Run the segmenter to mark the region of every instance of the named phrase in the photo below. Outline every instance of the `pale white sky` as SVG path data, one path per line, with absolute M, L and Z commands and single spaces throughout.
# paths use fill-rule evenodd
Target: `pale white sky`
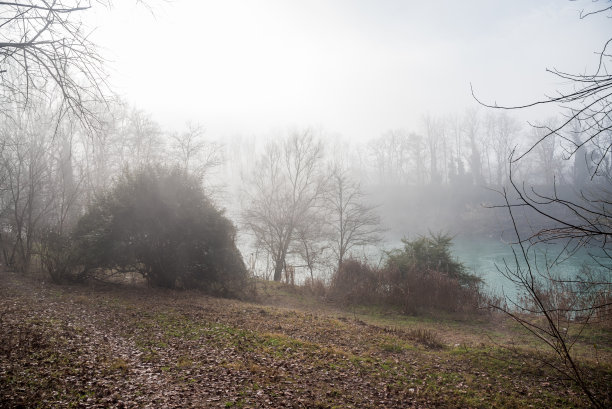
M 470 93 L 470 82 L 484 100 L 518 105 L 552 92 L 563 84 L 544 71 L 549 66 L 572 72 L 587 70 L 598 62 L 595 54 L 612 35 L 611 20 L 602 15 L 579 20 L 579 10 L 592 4 L 591 0 L 462 0 L 419 1 L 403 0 L 174 0 L 167 2 L 152 0 L 153 13 L 132 1 L 123 0 L 108 11 L 98 11 L 92 23 L 98 26 L 93 36 L 111 62 L 111 82 L 126 101 L 148 112 L 167 130 L 181 129 L 186 121 L 199 122 L 207 128 L 207 135 L 221 139 L 235 134 L 260 135 L 289 128 L 312 126 L 349 138 L 364 139 L 374 137 L 391 128 L 419 129 L 422 114 L 462 114 L 466 107 L 475 105 Z M 521 119 L 537 119 L 523 113 Z M 539 112 L 533 115 L 546 116 L 551 112 Z

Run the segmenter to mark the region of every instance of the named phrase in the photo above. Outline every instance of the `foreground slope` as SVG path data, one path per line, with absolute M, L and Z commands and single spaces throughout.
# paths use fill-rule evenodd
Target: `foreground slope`
M 211 298 L 197 293 L 168 291 L 112 285 L 85 287 L 55 286 L 2 271 L 0 283 L 0 407 L 288 407 L 303 408 L 390 407 L 580 407 L 586 404 L 577 390 L 539 363 L 542 354 L 528 353 L 515 356 L 505 345 L 515 337 L 510 329 L 486 323 L 423 320 L 348 314 L 303 301 L 300 309 Z M 597 378 L 609 395 L 612 375 L 605 346 L 610 341 L 605 333 L 597 334 L 604 342 Z M 285 292 L 279 297 L 279 287 L 259 292 L 262 299 L 304 299 L 303 295 Z

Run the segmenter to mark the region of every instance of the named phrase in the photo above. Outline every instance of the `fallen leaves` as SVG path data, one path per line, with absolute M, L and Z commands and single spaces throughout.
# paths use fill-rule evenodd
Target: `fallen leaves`
M 0 284 L 1 349 L 0 354 L 0 407 L 107 407 L 146 408 L 223 407 L 274 408 L 481 407 L 526 406 L 532 403 L 539 407 L 581 404 L 580 397 L 558 382 L 540 383 L 536 376 L 507 364 L 494 366 L 482 351 L 433 350 L 417 341 L 424 334 L 395 331 L 349 319 L 206 297 L 196 293 L 177 294 L 158 290 L 115 287 L 96 288 L 41 286 L 6 272 Z M 542 388 L 548 391 L 547 397 L 534 398 Z

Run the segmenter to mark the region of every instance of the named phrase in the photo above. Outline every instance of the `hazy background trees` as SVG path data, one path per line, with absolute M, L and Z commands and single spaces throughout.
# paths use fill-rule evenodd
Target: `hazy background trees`
M 55 176 L 59 176 L 64 171 L 49 153 L 54 151 L 52 135 L 48 130 L 50 118 L 41 113 L 37 113 L 29 110 L 14 121 L 11 128 L 5 127 L 0 131 L 2 135 L 2 157 L 1 168 L 3 185 L 2 194 L 2 213 L 4 217 L 4 227 L 2 231 L 4 264 L 21 271 L 27 271 L 30 263 L 37 235 L 46 219 L 51 216 L 53 206 L 57 209 L 59 192 L 54 189 Z
M 205 132 L 202 124 L 188 124 L 182 129 L 162 129 L 150 115 L 134 107 L 104 98 L 103 75 L 103 62 L 92 43 L 75 44 L 85 34 L 79 20 L 91 3 L 61 2 L 39 8 L 34 2 L 11 4 L 2 11 L 7 23 L 1 48 L 4 95 L 22 97 L 3 100 L 3 111 L 11 120 L 2 123 L 2 235 L 3 256 L 6 263 L 27 271 L 41 237 L 51 231 L 62 233 L 70 230 L 89 205 L 110 189 L 125 168 L 136 169 L 152 165 L 176 166 L 200 178 L 208 196 L 213 196 L 232 219 L 245 222 L 238 236 L 244 254 L 256 253 L 270 259 L 273 265 L 272 277 L 278 279 L 287 264 L 312 277 L 336 270 L 347 254 L 374 257 L 389 243 L 397 244 L 403 236 L 415 237 L 430 230 L 473 235 L 498 235 L 513 228 L 498 209 L 484 209 L 501 201 L 490 192 L 509 186 L 507 160 L 515 148 L 521 153 L 538 139 L 537 147 L 514 167 L 513 176 L 540 188 L 577 189 L 587 194 L 598 194 L 586 185 L 591 181 L 606 182 L 612 164 L 605 154 L 609 137 L 604 128 L 597 132 L 579 119 L 587 113 L 575 111 L 572 133 L 543 138 L 547 130 L 556 130 L 566 119 L 544 118 L 537 129 L 522 126 L 511 114 L 472 109 L 459 113 L 428 112 L 414 129 L 396 128 L 362 141 L 348 141 L 324 131 L 291 132 L 289 137 L 249 136 L 239 135 L 223 144 Z M 34 54 L 65 62 L 61 77 L 55 77 L 53 69 L 45 71 L 42 59 L 27 67 L 21 63 Z M 95 138 L 91 134 L 93 121 L 80 122 L 66 112 L 95 118 Z M 345 151 L 341 171 L 336 170 L 336 150 Z M 520 230 L 527 230 L 543 221 L 537 218 L 519 225 Z M 81 112 L 69 105 L 80 95 Z M 47 52 L 62 41 L 69 47 Z M 94 68 L 88 74 L 78 71 L 88 64 Z M 559 161 L 571 154 L 574 161 Z M 18 26 L 19 18 L 26 18 L 24 26 Z M 39 25 L 52 15 L 52 22 Z
M 239 237 L 244 254 L 258 253 L 272 259 L 274 279 L 278 280 L 287 264 L 313 277 L 337 269 L 348 253 L 372 258 L 387 243 L 433 230 L 482 234 L 507 229 L 507 225 L 500 226 L 496 211 L 480 212 L 482 205 L 496 202 L 485 188 L 497 189 L 508 184 L 507 159 L 513 148 L 539 137 L 523 129 L 511 115 L 470 110 L 463 113 L 428 112 L 414 129 L 395 128 L 367 140 L 338 143 L 339 138 L 323 132 L 303 131 L 263 143 L 264 134 L 253 138 L 237 135 L 235 143 L 221 144 L 199 124 L 187 124 L 184 129 L 162 129 L 148 113 L 107 97 L 103 59 L 89 39 L 83 19 L 89 8 L 108 4 L 64 1 L 45 4 L 30 1 L 3 5 L 1 13 L 4 20 L 0 48 L 0 74 L 2 78 L 2 111 L 8 120 L 2 124 L 1 218 L 4 227 L 1 233 L 4 263 L 27 272 L 39 251 L 38 244 L 44 235 L 69 232 L 88 206 L 111 189 L 126 167 L 133 170 L 152 165 L 176 166 L 199 177 L 208 196 L 213 196 L 234 220 L 242 219 L 246 228 Z M 551 179 L 568 186 L 586 180 L 585 174 L 600 180 L 612 165 L 605 157 L 605 141 L 598 135 L 574 133 L 570 139 L 586 163 L 561 164 L 557 159 L 572 148 L 565 138 L 547 139 L 514 173 L 539 185 L 551 185 Z M 334 149 L 350 152 L 337 170 Z
M 275 267 L 269 272 L 279 280 L 285 265 L 295 266 L 298 276 L 327 277 L 345 258 L 346 253 L 373 258 L 389 243 L 398 243 L 403 236 L 416 237 L 431 230 L 472 235 L 499 234 L 512 228 L 497 209 L 485 209 L 484 204 L 499 204 L 500 199 L 491 192 L 508 185 L 504 162 L 514 146 L 528 146 L 544 128 L 519 128 L 510 115 L 487 115 L 475 109 L 456 115 L 429 115 L 417 129 L 396 129 L 364 141 L 349 141 L 311 130 L 289 132 L 287 136 L 262 138 L 240 138 L 223 144 L 204 132 L 202 124 L 187 124 L 183 129 L 164 130 L 146 113 L 123 104 L 112 104 L 102 117 L 97 135 L 92 138 L 86 127 L 67 116 L 55 105 L 38 104 L 2 123 L 2 214 L 2 245 L 5 262 L 26 270 L 40 235 L 51 230 L 62 233 L 71 229 L 90 203 L 110 189 L 123 170 L 157 164 L 176 166 L 199 177 L 208 195 L 212 195 L 234 221 L 242 220 L 244 229 L 239 230 L 239 243 L 244 255 L 258 254 L 257 269 L 262 276 L 267 257 Z M 602 160 L 596 174 L 592 173 L 600 151 L 584 146 L 574 161 L 559 161 L 566 154 L 568 142 L 565 138 L 550 138 L 521 162 L 519 177 L 537 186 L 550 187 L 554 179 L 558 188 L 582 188 L 587 180 L 603 180 L 606 162 Z M 551 128 L 554 118 L 541 123 Z M 580 133 L 575 133 L 572 140 L 580 140 Z M 430 143 L 427 131 L 436 139 Z

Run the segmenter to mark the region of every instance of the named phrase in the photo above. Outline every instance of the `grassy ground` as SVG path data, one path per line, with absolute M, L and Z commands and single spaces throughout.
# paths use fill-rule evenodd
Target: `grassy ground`
M 195 292 L 177 292 L 116 285 L 76 286 L 57 286 L 3 272 L 0 279 L 0 407 L 293 407 L 297 408 L 440 407 L 510 408 L 515 407 L 583 407 L 587 405 L 579 391 L 540 362 L 547 357 L 511 321 L 487 319 L 408 317 L 370 308 L 345 311 L 299 291 L 275 284 L 260 285 L 258 302 L 243 302 L 207 297 Z M 610 399 L 612 380 L 612 341 L 609 330 L 592 330 L 577 349 L 595 387 Z

